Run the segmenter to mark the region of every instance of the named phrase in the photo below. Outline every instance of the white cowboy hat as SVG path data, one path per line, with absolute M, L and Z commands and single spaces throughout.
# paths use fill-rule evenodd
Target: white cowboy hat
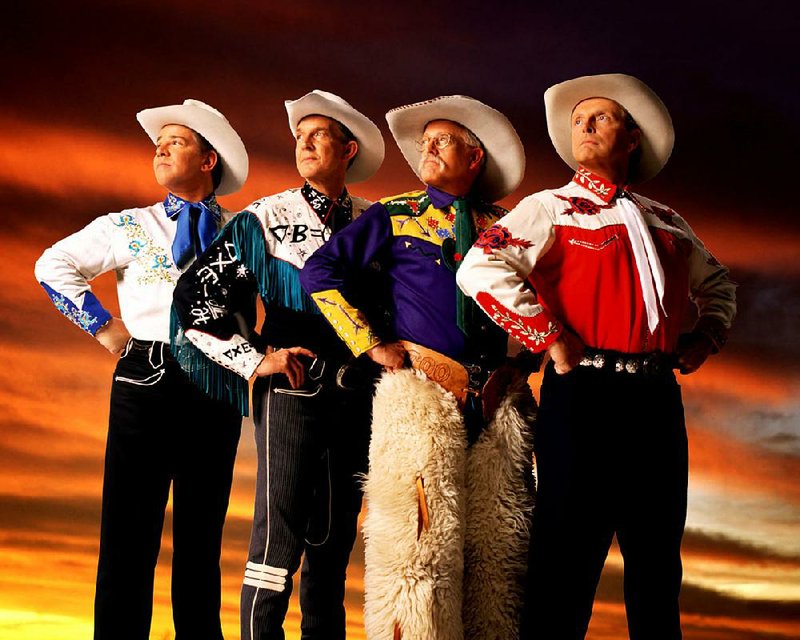
M 348 169 L 346 175 L 347 182 L 352 183 L 368 180 L 379 168 L 384 160 L 385 146 L 379 129 L 373 122 L 340 97 L 332 93 L 315 89 L 298 99 L 284 101 L 289 121 L 290 132 L 294 135 L 298 124 L 303 118 L 313 115 L 319 115 L 331 118 L 345 125 L 355 137 L 358 144 L 358 152 L 352 164 Z
M 449 120 L 464 126 L 478 137 L 486 150 L 486 163 L 473 188 L 480 196 L 490 202 L 499 200 L 513 192 L 523 179 L 525 168 L 525 155 L 522 143 L 512 124 L 502 113 L 471 97 L 460 95 L 442 96 L 425 101 L 403 106 L 391 110 L 385 115 L 390 129 L 402 153 L 414 172 L 419 177 L 418 167 L 420 155 L 415 143 L 422 135 L 426 125 L 433 120 Z
M 170 124 L 176 124 L 186 126 L 202 136 L 213 146 L 223 167 L 221 182 L 216 191 L 219 196 L 237 192 L 243 185 L 248 175 L 249 167 L 248 155 L 242 140 L 223 114 L 209 105 L 195 99 L 187 99 L 181 104 L 145 109 L 136 114 L 137 119 L 151 140 L 155 143 L 163 126 Z
M 636 78 L 623 74 L 606 74 L 602 75 L 585 76 L 563 82 L 550 87 L 544 94 L 548 131 L 556 151 L 571 168 L 576 169 L 578 165 L 572 154 L 571 131 L 571 114 L 578 102 L 591 98 L 605 98 L 613 100 L 629 112 L 641 129 L 641 160 L 636 180 L 642 182 L 654 177 L 665 165 L 669 158 L 674 144 L 674 131 L 671 118 L 665 105 L 649 87 Z

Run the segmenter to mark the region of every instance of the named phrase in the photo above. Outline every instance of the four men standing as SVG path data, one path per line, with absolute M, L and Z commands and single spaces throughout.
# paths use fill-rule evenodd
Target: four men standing
M 164 304 L 158 304 L 158 330 L 133 338 L 98 305 L 84 280 L 112 267 L 171 293 L 176 270 L 191 264 L 175 291 L 171 336 L 178 363 L 207 395 L 202 403 L 165 397 L 162 410 L 176 426 L 206 424 L 228 438 L 215 454 L 226 459 L 219 474 L 179 486 L 221 491 L 205 556 L 217 555 L 241 413 L 247 415 L 247 380 L 253 377 L 258 471 L 255 517 L 242 594 L 242 638 L 280 638 L 293 576 L 305 555 L 300 586 L 303 638 L 344 638 L 344 579 L 362 499 L 356 476 L 366 470 L 372 384 L 351 374 L 366 357 L 386 369 L 375 390 L 366 492 L 365 624 L 369 638 L 517 638 L 523 601 L 522 638 L 583 638 L 588 625 L 596 584 L 614 533 L 625 558 L 626 601 L 631 638 L 679 638 L 680 542 L 685 521 L 687 472 L 686 435 L 674 366 L 690 374 L 723 345 L 735 311 L 735 285 L 682 219 L 669 208 L 629 191 L 627 185 L 653 177 L 669 158 L 674 137 L 668 111 L 651 90 L 630 75 L 610 74 L 563 82 L 545 93 L 549 131 L 556 150 L 577 173 L 568 186 L 526 197 L 509 215 L 491 203 L 510 194 L 522 180 L 525 152 L 510 122 L 496 110 L 466 96 L 446 96 L 390 110 L 386 118 L 401 151 L 427 188 L 369 203 L 349 195 L 344 184 L 370 178 L 384 158 L 378 127 L 337 96 L 319 90 L 286 104 L 303 186 L 255 201 L 212 242 L 218 209 L 207 178 L 221 157 L 224 181 L 243 177 L 236 145 L 187 113 L 208 106 L 191 101 L 155 122 L 140 114 L 143 126 L 157 127 L 156 176 L 171 193 L 163 206 L 177 221 L 170 226 L 149 209 L 112 214 L 53 247 L 37 263 L 37 276 L 60 309 L 115 352 L 125 348 L 120 367 L 136 358 L 151 369 L 116 374 L 106 472 L 96 638 L 111 614 L 149 621 L 149 602 L 138 618 L 115 595 L 109 567 L 124 567 L 151 584 L 157 546 L 135 560 L 114 552 L 120 498 L 154 485 L 142 508 L 163 519 L 163 482 L 139 471 L 120 483 L 112 451 L 119 445 L 114 415 L 138 425 L 143 394 L 160 393 L 173 368 L 182 389 L 193 388 L 164 348 Z M 174 598 L 177 637 L 219 638 L 218 578 L 196 575 L 193 585 L 180 578 L 178 479 L 176 475 Z M 535 438 L 538 481 L 533 540 L 526 558 L 532 506 L 530 471 L 532 404 L 524 367 L 505 361 L 506 337 L 500 327 L 533 352 L 549 353 Z M 124 445 L 143 455 L 163 455 L 159 437 L 178 442 L 166 426 Z M 146 298 L 120 279 L 123 316 Z M 691 333 L 680 334 L 691 297 L 700 317 Z M 266 320 L 260 336 L 255 331 L 255 295 L 265 302 Z M 77 255 L 100 238 L 109 243 L 84 265 Z M 210 606 L 186 619 L 185 598 Z M 113 637 L 147 637 L 142 622 Z M 157 247 L 174 237 L 172 261 Z M 215 581 L 217 603 L 202 599 Z

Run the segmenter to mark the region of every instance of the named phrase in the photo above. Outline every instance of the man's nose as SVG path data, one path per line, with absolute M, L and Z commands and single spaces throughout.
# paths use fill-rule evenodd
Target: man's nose
M 438 155 L 439 150 L 436 144 L 436 138 L 429 138 L 423 142 L 423 148 L 422 153 L 432 155 Z
M 156 156 L 158 157 L 167 155 L 167 145 L 164 143 L 156 145 Z
M 596 131 L 595 124 L 593 119 L 586 119 L 584 123 L 583 130 L 586 133 L 595 133 Z

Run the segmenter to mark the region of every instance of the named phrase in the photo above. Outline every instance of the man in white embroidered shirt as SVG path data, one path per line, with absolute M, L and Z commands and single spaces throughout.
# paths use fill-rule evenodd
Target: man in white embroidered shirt
M 156 146 L 153 166 L 156 180 L 167 192 L 164 202 L 105 215 L 46 250 L 36 264 L 36 277 L 59 310 L 114 354 L 121 353 L 112 386 L 104 477 L 100 547 L 95 604 L 95 639 L 147 640 L 150 631 L 154 575 L 170 484 L 173 492 L 172 604 L 176 638 L 221 640 L 219 559 L 223 526 L 229 498 L 241 420 L 234 408 L 206 396 L 182 371 L 169 352 L 169 316 L 174 286 L 182 271 L 211 243 L 219 228 L 231 215 L 219 206 L 214 195 L 238 192 L 248 175 L 248 157 L 241 139 L 221 113 L 201 102 L 187 99 L 183 104 L 147 109 L 136 117 Z M 113 318 L 92 293 L 88 281 L 111 270 L 116 272 L 121 318 Z
M 629 183 L 645 181 L 658 173 L 670 155 L 674 139 L 670 116 L 660 99 L 641 81 L 619 73 L 573 79 L 550 88 L 545 94 L 549 134 L 559 155 L 577 172 L 568 186 L 531 195 L 493 228 L 484 233 L 465 258 L 457 282 L 493 320 L 533 351 L 547 351 L 551 357 L 542 386 L 535 445 L 539 485 L 531 548 L 527 601 L 521 638 L 584 638 L 588 626 L 596 587 L 612 538 L 616 534 L 624 559 L 626 609 L 631 640 L 681 638 L 678 598 L 682 576 L 680 544 L 685 522 L 688 467 L 686 433 L 680 392 L 672 368 L 691 374 L 722 346 L 735 313 L 735 285 L 682 218 L 666 206 L 627 190 Z M 680 335 L 690 297 L 699 309 L 693 331 Z

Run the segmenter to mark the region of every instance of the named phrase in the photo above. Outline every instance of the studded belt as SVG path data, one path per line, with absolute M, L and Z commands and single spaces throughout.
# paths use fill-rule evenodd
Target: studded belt
M 608 350 L 595 349 L 587 347 L 584 351 L 584 358 L 579 362 L 580 366 L 626 374 L 657 377 L 669 375 L 677 366 L 675 355 L 659 352 L 639 353 L 631 354 Z

